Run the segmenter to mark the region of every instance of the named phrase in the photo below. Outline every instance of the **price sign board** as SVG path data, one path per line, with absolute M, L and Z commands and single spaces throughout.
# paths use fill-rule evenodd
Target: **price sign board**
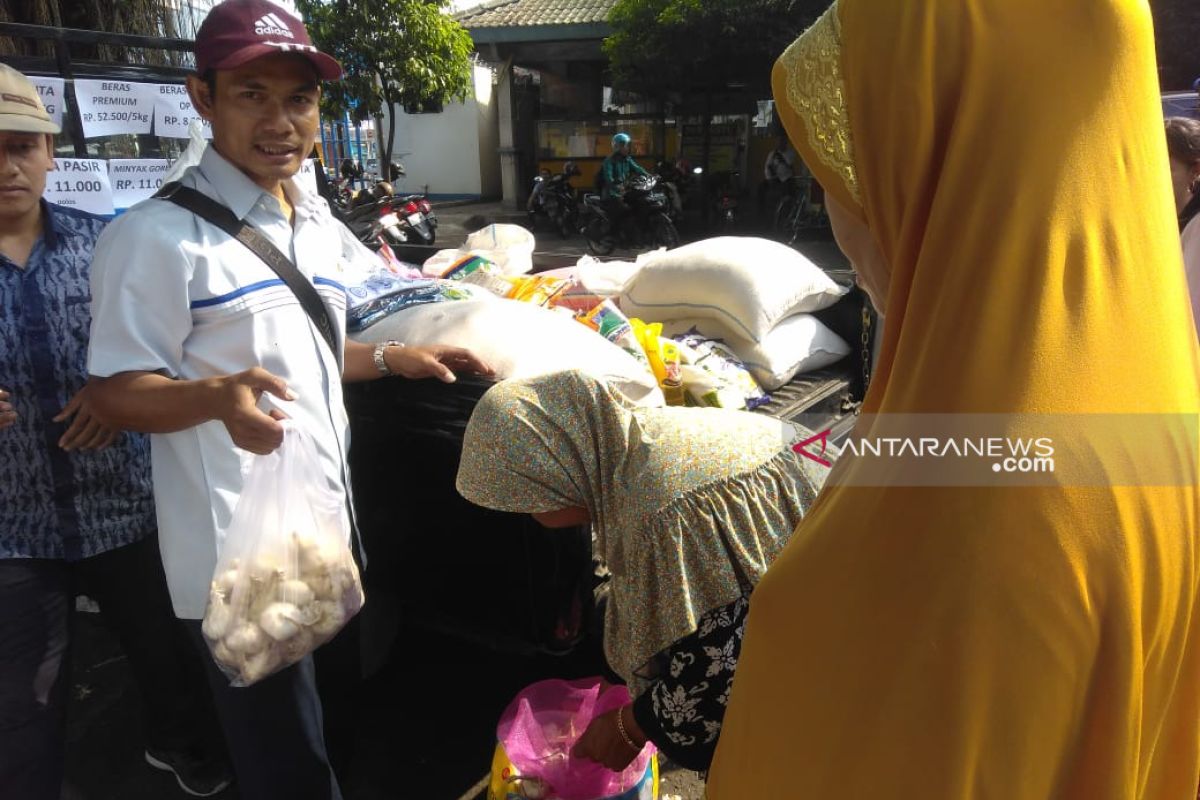
M 48 174 L 44 197 L 47 201 L 101 215 L 113 215 L 115 210 L 106 161 L 97 159 L 77 159 L 55 158 L 55 169 Z
M 161 84 L 156 86 L 154 110 L 154 130 L 157 136 L 168 138 L 189 138 L 189 124 L 196 119 L 203 125 L 205 139 L 211 139 L 211 125 L 195 111 L 185 86 L 173 84 Z
M 29 80 L 37 89 L 39 95 L 52 121 L 61 127 L 62 123 L 64 92 L 64 79 L 57 77 L 50 77 L 30 76 Z
M 92 138 L 117 134 L 149 134 L 151 129 L 156 85 L 116 81 L 76 79 L 75 90 L 85 137 Z
M 116 209 L 127 209 L 139 202 L 150 197 L 161 187 L 163 178 L 169 167 L 169 161 L 165 159 L 111 159 L 109 163 L 109 178 L 112 189 L 113 203 Z

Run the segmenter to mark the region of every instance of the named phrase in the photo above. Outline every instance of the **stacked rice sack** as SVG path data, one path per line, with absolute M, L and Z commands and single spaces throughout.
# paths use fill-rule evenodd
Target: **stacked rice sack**
M 679 336 L 691 334 L 722 342 L 743 363 L 763 389 L 773 391 L 788 383 L 799 373 L 825 368 L 850 354 L 851 347 L 812 314 L 835 304 L 848 291 L 802 254 L 782 244 L 765 239 L 745 237 L 719 237 L 640 258 L 641 266 L 620 294 L 619 305 L 628 316 L 662 323 L 664 335 Z

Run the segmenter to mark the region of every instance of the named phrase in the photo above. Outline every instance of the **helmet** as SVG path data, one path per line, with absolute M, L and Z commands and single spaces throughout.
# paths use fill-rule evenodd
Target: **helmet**
M 575 161 L 568 161 L 564 163 L 563 174 L 568 178 L 582 174 Z
M 612 147 L 615 149 L 622 145 L 626 145 L 631 143 L 631 137 L 627 134 L 623 132 L 615 134 L 612 140 Z

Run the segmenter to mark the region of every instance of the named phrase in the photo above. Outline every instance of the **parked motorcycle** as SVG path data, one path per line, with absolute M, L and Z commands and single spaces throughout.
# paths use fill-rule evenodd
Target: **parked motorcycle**
M 572 177 L 582 174 L 574 161 L 567 161 L 562 174 L 551 176 L 545 171 L 534 180 L 534 187 L 527 203 L 531 230 L 536 229 L 538 218 L 545 217 L 563 238 L 567 238 L 578 226 L 579 206 L 575 189 L 570 182 Z
M 738 226 L 739 198 L 738 186 L 740 174 L 736 172 L 721 172 L 713 175 L 712 184 L 712 199 L 715 216 L 715 227 L 723 234 L 731 234 L 735 232 Z
M 393 191 L 389 182 L 379 182 L 369 190 L 360 192 L 353 197 L 348 208 L 332 207 L 334 213 L 360 242 L 373 251 L 379 251 L 384 243 L 399 243 L 405 241 L 405 235 L 400 229 L 400 221 L 393 207 L 394 201 Z
M 683 218 L 684 211 L 694 191 L 693 186 L 693 175 L 687 162 L 681 158 L 672 163 L 664 159 L 658 161 L 655 169 L 655 173 L 659 179 L 659 185 L 670 201 L 668 213 L 677 226 Z
M 824 208 L 824 195 L 822 189 L 810 175 L 793 177 L 787 184 L 784 195 L 779 202 L 775 211 L 774 228 L 777 238 L 789 244 L 793 244 L 801 238 L 807 230 L 828 228 L 828 218 Z
M 676 247 L 679 243 L 678 232 L 667 212 L 669 201 L 664 193 L 658 189 L 658 179 L 652 175 L 638 175 L 627 181 L 622 197 L 605 200 L 598 195 L 587 195 L 581 215 L 581 230 L 591 251 L 597 255 L 608 255 L 620 244 L 627 247 Z
M 391 244 L 418 244 L 431 245 L 435 244 L 438 220 L 427 197 L 423 195 L 413 194 L 393 199 L 392 208 L 395 225 L 385 228 Z
M 392 182 L 380 181 L 368 190 L 361 190 L 343 201 L 337 198 L 330 204 L 334 215 L 347 225 L 358 239 L 373 250 L 378 250 L 377 240 L 384 241 L 393 246 L 408 244 L 434 245 L 436 241 L 437 217 L 428 198 L 420 194 L 396 195 Z M 402 165 L 394 163 L 390 165 L 390 174 L 398 178 L 403 177 L 405 173 Z

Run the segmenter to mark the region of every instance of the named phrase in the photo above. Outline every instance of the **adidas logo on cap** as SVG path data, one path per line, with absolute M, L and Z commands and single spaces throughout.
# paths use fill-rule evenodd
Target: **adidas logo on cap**
M 282 36 L 295 39 L 294 35 L 285 23 L 274 13 L 268 13 L 255 22 L 255 34 L 259 36 Z

